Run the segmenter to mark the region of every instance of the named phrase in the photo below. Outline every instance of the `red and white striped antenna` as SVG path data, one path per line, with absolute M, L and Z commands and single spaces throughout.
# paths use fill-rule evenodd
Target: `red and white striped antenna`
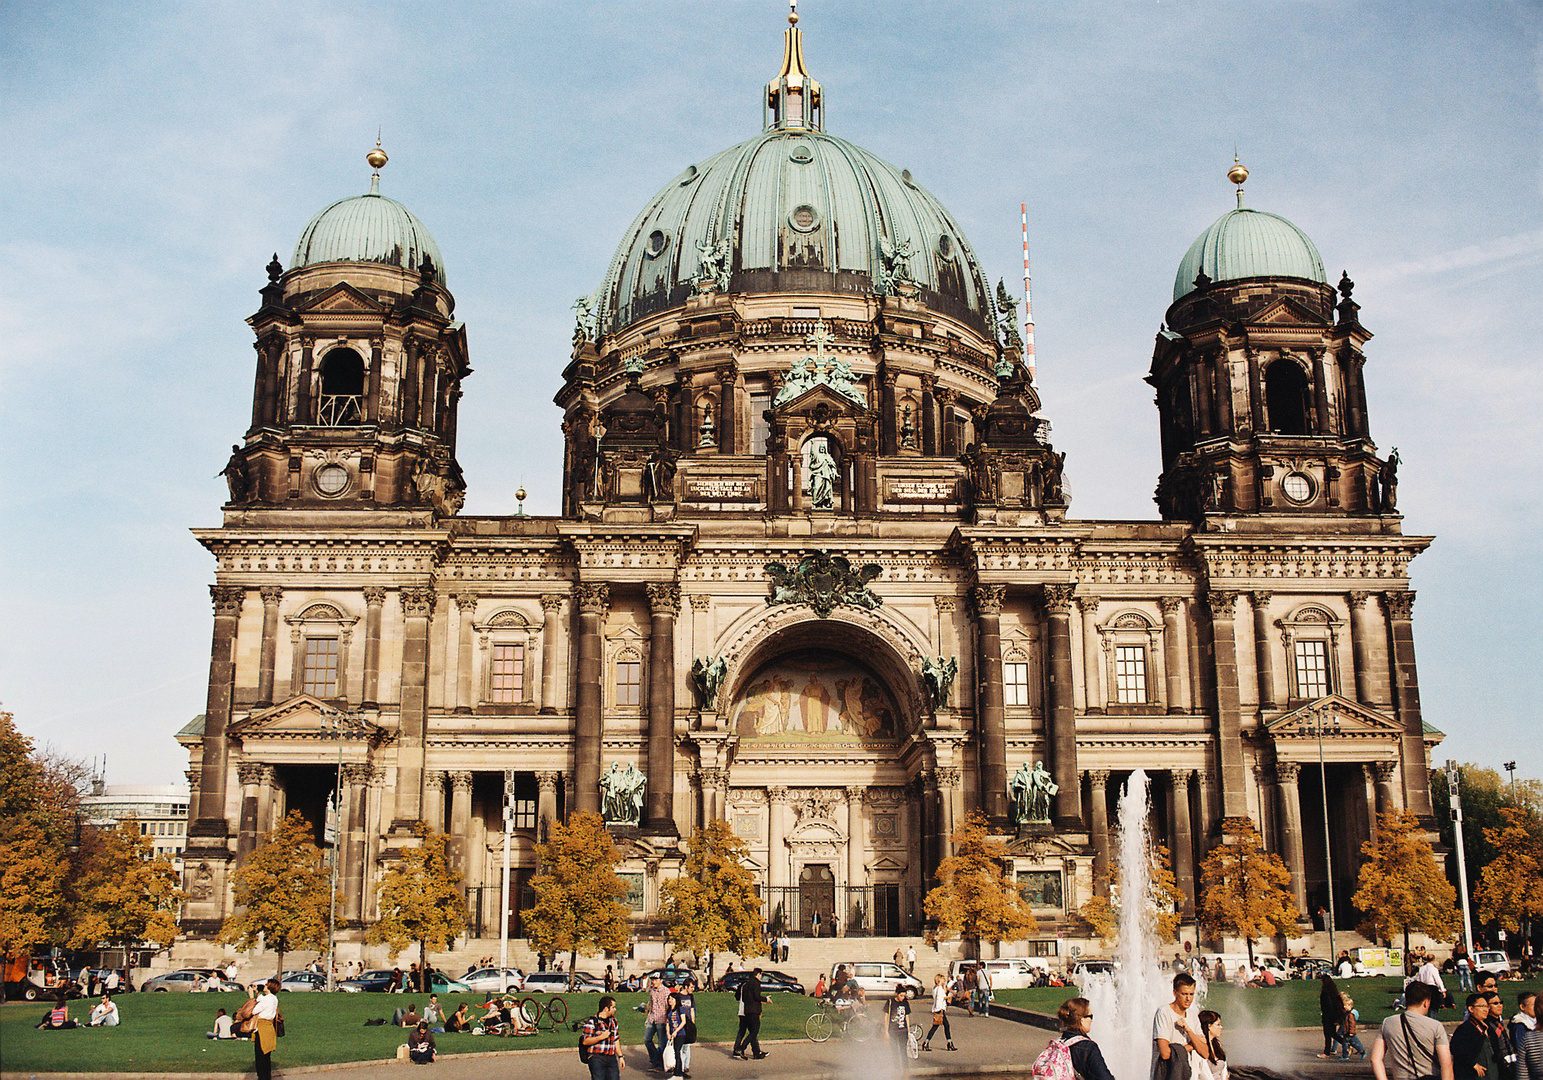
M 1025 319 L 1023 359 L 1031 385 L 1037 385 L 1034 333 L 1034 325 L 1031 302 L 1031 279 L 1026 203 L 1021 203 L 1024 282 L 1025 290 Z

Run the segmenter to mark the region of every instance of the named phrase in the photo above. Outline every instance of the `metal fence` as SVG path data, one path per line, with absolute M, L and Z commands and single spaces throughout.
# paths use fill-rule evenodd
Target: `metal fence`
M 469 938 L 499 937 L 499 919 L 502 900 L 502 890 L 500 885 L 470 887 L 467 891 L 468 924 L 466 933 Z M 535 904 L 534 892 L 529 884 L 512 884 L 511 910 L 509 924 L 509 937 L 524 937 L 522 913 Z
M 762 915 L 769 932 L 809 937 L 860 936 L 909 936 L 921 933 L 924 919 L 920 889 L 899 884 L 881 884 L 858 887 L 836 887 L 829 884 L 818 883 L 786 887 L 768 888 L 762 890 Z

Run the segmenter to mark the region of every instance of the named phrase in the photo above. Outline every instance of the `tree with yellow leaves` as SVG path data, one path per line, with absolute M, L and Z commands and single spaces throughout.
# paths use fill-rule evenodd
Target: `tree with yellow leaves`
M 45 776 L 34 754 L 33 743 L 17 730 L 11 713 L 0 711 L 0 960 L 23 957 L 31 947 L 51 942 L 62 942 L 61 934 L 67 918 L 68 899 L 66 893 L 69 865 L 65 825 L 50 809 Z
M 1212 850 L 1201 867 L 1202 888 L 1197 914 L 1200 925 L 1210 934 L 1244 938 L 1250 966 L 1254 963 L 1254 941 L 1268 935 L 1293 933 L 1298 915 L 1289 873 L 1279 856 L 1265 850 L 1260 836 L 1250 820 L 1228 820 L 1223 827 L 1223 842 Z
M 667 925 L 666 938 L 691 950 L 699 960 L 705 953 L 729 950 L 745 958 L 764 955 L 767 946 L 761 930 L 760 899 L 756 891 L 755 878 L 745 864 L 749 854 L 747 844 L 722 820 L 715 820 L 694 831 L 688 840 L 688 854 L 680 877 L 661 885 L 661 913 Z
M 1454 938 L 1460 921 L 1456 907 L 1456 893 L 1437 862 L 1430 844 L 1415 814 L 1391 810 L 1380 817 L 1376 836 L 1362 845 L 1363 862 L 1352 903 L 1364 913 L 1360 930 L 1376 939 L 1391 942 L 1395 934 L 1402 934 L 1407 955 L 1409 932 L 1421 931 L 1440 941 Z
M 1155 843 L 1149 851 L 1148 870 L 1152 886 L 1149 896 L 1141 898 L 1143 903 L 1154 901 L 1152 912 L 1153 927 L 1162 941 L 1177 942 L 1181 920 L 1180 909 L 1183 899 L 1171 867 L 1171 856 L 1167 847 Z M 1096 890 L 1095 896 L 1080 906 L 1079 912 L 1106 944 L 1114 939 L 1119 919 L 1121 897 L 1119 888 L 1111 883 L 1109 875 L 1104 873 L 1098 883 L 1106 887 Z
M 467 919 L 466 902 L 460 890 L 462 875 L 450 866 L 446 836 L 420 821 L 415 827 L 418 846 L 407 849 L 382 878 L 377 893 L 379 917 L 366 933 L 367 944 L 388 944 L 390 957 L 395 958 L 409 943 L 418 943 L 420 969 L 427 969 L 427 949 L 445 950 L 466 931 Z
M 151 840 L 142 834 L 136 820 L 128 817 L 111 828 L 93 830 L 89 840 L 83 837 L 82 873 L 74 885 L 78 904 L 70 946 L 85 949 L 106 945 L 125 949 L 149 940 L 169 949 L 178 935 L 177 913 L 183 897 L 177 872 L 168 858 L 154 856 Z
M 627 907 L 620 902 L 628 887 L 614 872 L 620 856 L 600 814 L 588 811 L 573 812 L 567 823 L 553 822 L 546 843 L 536 845 L 542 871 L 531 880 L 536 903 L 524 913 L 532 944 L 542 956 L 569 953 L 568 971 L 575 972 L 577 955 L 625 950 L 630 934 Z
M 1486 922 L 1495 921 L 1512 934 L 1519 933 L 1522 922 L 1543 920 L 1543 843 L 1530 816 L 1522 809 L 1507 806 L 1499 811 L 1505 823 L 1499 828 L 1484 829 L 1485 840 L 1496 850 L 1496 857 L 1483 868 L 1475 895 L 1481 919 Z
M 292 811 L 275 828 L 268 832 L 233 874 L 234 912 L 224 923 L 218 940 L 244 950 L 258 947 L 260 943 L 277 952 L 278 970 L 284 971 L 284 955 L 291 950 L 325 951 L 331 910 L 330 875 L 323 852 L 312 840 L 312 826 L 299 811 Z
M 925 934 L 929 945 L 941 938 L 962 938 L 973 955 L 978 955 L 979 942 L 1019 941 L 1028 937 L 1039 927 L 1031 907 L 1004 873 L 1010 856 L 1004 841 L 989 834 L 987 817 L 975 810 L 955 830 L 951 839 L 954 854 L 940 862 L 937 873 L 938 885 L 929 891 L 924 902 L 925 913 L 936 922 Z

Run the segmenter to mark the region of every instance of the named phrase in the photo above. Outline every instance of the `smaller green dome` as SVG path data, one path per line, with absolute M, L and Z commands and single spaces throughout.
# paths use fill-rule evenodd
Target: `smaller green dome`
M 409 271 L 417 271 L 425 255 L 432 259 L 436 282 L 443 287 L 446 283 L 444 263 L 437 245 L 422 222 L 401 204 L 374 191 L 340 200 L 319 212 L 304 229 L 296 245 L 290 269 L 332 262 L 359 262 L 395 265 Z
M 1175 302 L 1195 291 L 1195 279 L 1203 271 L 1212 282 L 1273 277 L 1301 279 L 1327 285 L 1328 281 L 1321 256 L 1312 241 L 1292 223 L 1272 213 L 1241 207 L 1223 214 L 1193 242 L 1180 264 L 1174 284 L 1173 297 Z

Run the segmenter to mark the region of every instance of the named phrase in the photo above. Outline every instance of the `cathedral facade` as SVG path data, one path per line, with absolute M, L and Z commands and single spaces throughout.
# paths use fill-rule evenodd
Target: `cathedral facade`
M 375 916 L 375 884 L 423 823 L 450 836 L 477 935 L 496 936 L 505 845 L 519 896 L 537 869 L 534 846 L 549 823 L 575 811 L 603 811 L 620 843 L 640 938 L 655 933 L 659 881 L 673 873 L 691 829 L 724 818 L 749 846 L 768 924 L 797 932 L 909 936 L 923 929 L 922 898 L 959 822 L 977 809 L 1009 840 L 1014 878 L 1041 916 L 1040 951 L 1089 934 L 1078 908 L 1108 886 L 1113 800 L 1133 769 L 1151 777 L 1156 822 L 1191 918 L 1199 865 L 1229 819 L 1250 819 L 1287 863 L 1304 917 L 1332 895 L 1346 912 L 1358 853 L 1383 809 L 1431 814 L 1407 568 L 1430 539 L 1401 533 L 1394 456 L 1377 453 L 1362 376 L 1367 340 L 1348 277 L 1331 286 L 1314 243 L 1285 219 L 1244 206 L 1239 166 L 1237 204 L 1202 233 L 1183 260 L 1151 364 L 1163 461 L 1153 521 L 1077 519 L 1009 297 L 993 294 L 969 243 L 945 208 L 912 175 L 825 131 L 823 89 L 807 72 L 797 25 L 789 27 L 760 133 L 673 176 L 635 218 L 597 290 L 583 301 L 557 399 L 565 438 L 561 515 L 469 516 L 457 454 L 457 407 L 472 366 L 439 249 L 417 218 L 373 182 L 370 193 L 334 202 L 307 225 L 287 266 L 274 259 L 252 325 L 257 356 L 251 425 L 231 456 L 222 525 L 195 532 L 217 563 L 207 712 L 179 735 L 191 758 L 185 926 L 208 933 L 230 912 L 230 872 L 284 812 L 300 809 L 339 856 L 342 924 L 353 933 Z

